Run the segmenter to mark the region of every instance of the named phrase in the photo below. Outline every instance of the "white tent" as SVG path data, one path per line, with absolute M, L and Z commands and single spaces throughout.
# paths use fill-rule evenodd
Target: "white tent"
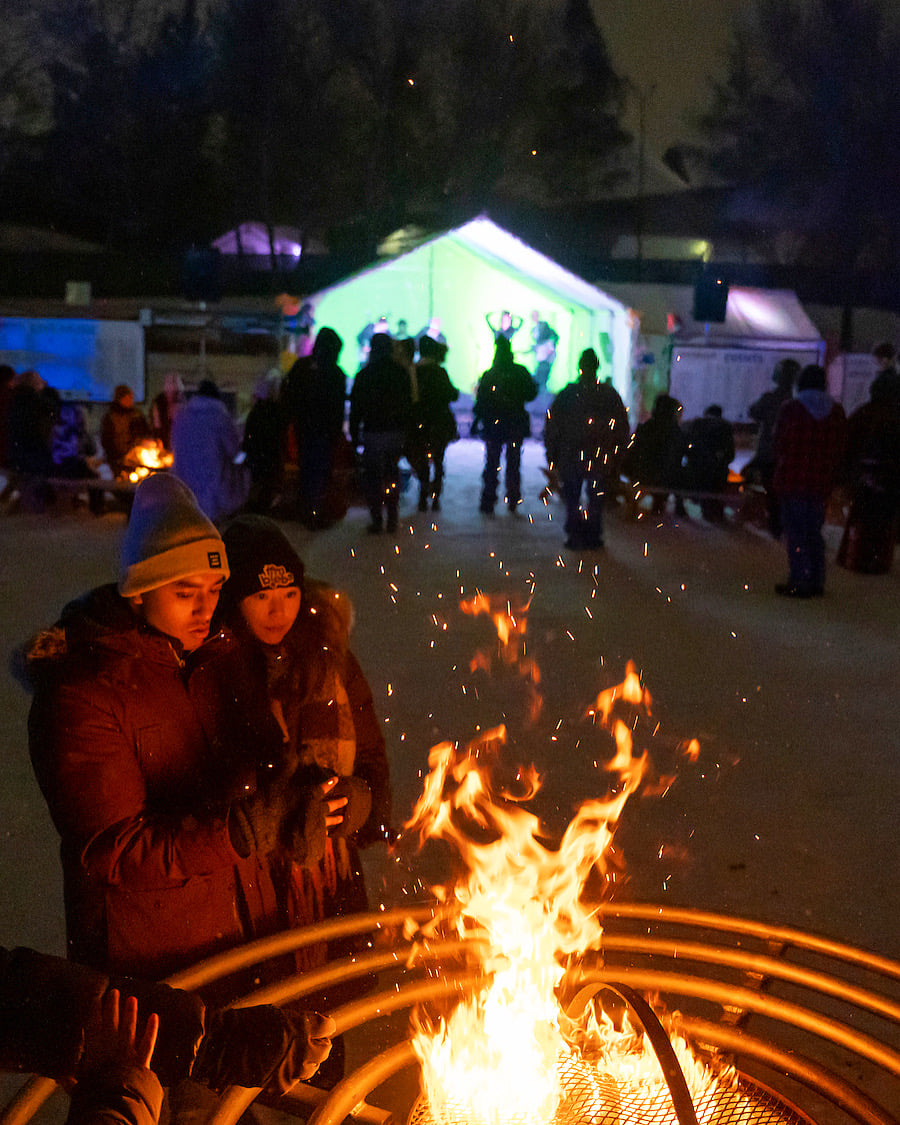
M 803 365 L 823 362 L 825 343 L 793 291 L 730 286 L 724 323 L 702 323 L 693 319 L 694 287 L 653 284 L 615 284 L 607 287 L 638 316 L 645 364 L 655 372 L 649 381 L 657 390 L 666 388 L 683 403 L 685 419 L 699 416 L 711 402 L 720 404 L 726 417 L 733 422 L 749 422 L 748 408 L 770 385 L 775 364 L 782 358 L 794 358 Z
M 356 370 L 358 337 L 366 326 L 380 322 L 395 335 L 399 319 L 405 321 L 409 335 L 416 336 L 436 318 L 449 346 L 446 367 L 456 386 L 468 392 L 493 359 L 493 336 L 484 318 L 508 310 L 524 322 L 512 341 L 517 359 L 533 369 L 535 362 L 530 331 L 532 309 L 559 334 L 557 353 L 548 386 L 554 391 L 576 376 L 578 355 L 584 348 L 594 347 L 625 400 L 629 401 L 632 339 L 631 319 L 624 304 L 581 279 L 483 217 L 421 242 L 410 249 L 390 257 L 312 296 L 317 327 L 332 326 L 345 341 L 341 364 L 351 373 Z

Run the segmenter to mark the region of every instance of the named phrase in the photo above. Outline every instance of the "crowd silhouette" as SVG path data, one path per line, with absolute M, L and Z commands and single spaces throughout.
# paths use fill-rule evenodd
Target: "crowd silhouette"
M 873 574 L 889 570 L 896 538 L 900 487 L 900 382 L 893 345 L 878 345 L 870 400 L 847 420 L 826 393 L 822 368 L 804 368 L 788 357 L 775 364 L 771 388 L 748 407 L 757 428 L 756 449 L 735 475 L 735 429 L 718 404 L 710 402 L 700 417 L 684 420 L 682 404 L 669 393 L 658 394 L 649 416 L 633 425 L 594 348 L 581 352 L 576 378 L 552 396 L 545 387 L 559 337 L 537 310 L 531 310 L 533 371 L 518 360 L 511 341 L 524 321 L 506 309 L 485 317 L 494 341 L 493 363 L 475 380 L 474 395 L 463 401 L 446 368 L 449 345 L 436 316 L 414 335 L 405 319 L 373 318 L 357 336 L 365 358 L 351 381 L 340 363 L 344 342 L 332 328 L 324 325 L 287 364 L 267 367 L 260 375 L 242 428 L 210 379 L 188 394 L 178 373 L 169 372 L 146 420 L 127 385 L 117 387 L 95 443 L 77 404 L 63 403 L 37 372 L 0 369 L 0 462 L 7 472 L 6 501 L 17 480 L 30 481 L 30 501 L 36 508 L 52 500 L 51 480 L 122 476 L 134 445 L 149 437 L 174 450 L 174 472 L 192 488 L 204 513 L 216 522 L 242 511 L 298 520 L 313 531 L 331 527 L 361 500 L 369 510 L 369 533 L 397 533 L 404 496 L 412 490 L 416 511 L 441 511 L 447 448 L 464 433 L 485 443 L 478 514 L 491 518 L 501 502 L 513 514 L 522 505 L 521 448 L 543 414 L 548 485 L 541 498 L 557 493 L 566 505 L 565 546 L 572 550 L 597 550 L 604 544 L 604 507 L 622 500 L 630 513 L 688 515 L 686 500 L 696 503 L 705 522 L 721 524 L 759 491 L 764 497 L 766 528 L 789 544 L 789 578 L 778 591 L 793 597 L 815 597 L 823 591 L 821 512 L 835 492 L 848 511 L 838 564 Z M 87 493 L 93 511 L 105 510 L 101 488 Z

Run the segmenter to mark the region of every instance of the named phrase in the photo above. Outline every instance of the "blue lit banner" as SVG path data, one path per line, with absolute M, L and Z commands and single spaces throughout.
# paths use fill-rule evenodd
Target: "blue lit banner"
M 0 363 L 10 364 L 17 372 L 33 369 L 65 399 L 86 402 L 110 402 L 115 386 L 123 383 L 133 388 L 136 401 L 143 401 L 145 394 L 144 328 L 136 322 L 59 318 L 0 318 Z

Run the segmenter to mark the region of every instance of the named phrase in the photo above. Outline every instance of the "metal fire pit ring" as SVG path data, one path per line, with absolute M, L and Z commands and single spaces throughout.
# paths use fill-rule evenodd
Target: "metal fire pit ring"
M 680 1029 L 697 1051 L 720 1051 L 735 1065 L 747 1090 L 766 1093 L 797 1120 L 819 1125 L 900 1125 L 896 1112 L 900 1102 L 900 963 L 798 930 L 720 915 L 651 904 L 605 906 L 602 948 L 571 968 L 572 989 L 622 984 L 645 996 L 661 995 L 665 1008 L 682 1012 Z M 464 967 L 468 942 L 419 942 L 399 935 L 408 918 L 423 924 L 443 908 L 433 905 L 342 919 L 264 939 L 205 962 L 169 981 L 181 987 L 196 987 L 303 946 L 350 934 L 370 934 L 376 946 L 372 953 L 329 964 L 316 973 L 296 976 L 234 1002 L 238 1005 L 294 1000 L 332 984 L 379 972 L 379 991 L 329 1012 L 364 1060 L 328 1093 L 304 1086 L 280 1103 L 306 1117 L 315 1105 L 309 1125 L 338 1125 L 349 1116 L 371 1125 L 385 1125 L 392 1116 L 407 1119 L 411 1105 L 384 1109 L 366 1100 L 391 1101 L 380 1088 L 401 1072 L 418 1066 L 404 1028 L 390 1028 L 397 1043 L 372 1043 L 385 1032 L 385 1018 L 429 1001 L 448 1001 L 476 990 L 484 973 Z M 33 1078 L 0 1115 L 0 1125 L 25 1125 L 56 1085 Z M 222 1099 L 216 1125 L 232 1125 L 259 1091 L 232 1088 Z M 762 1125 L 763 1119 L 743 1116 L 740 1125 Z M 449 959 L 459 971 L 445 971 Z

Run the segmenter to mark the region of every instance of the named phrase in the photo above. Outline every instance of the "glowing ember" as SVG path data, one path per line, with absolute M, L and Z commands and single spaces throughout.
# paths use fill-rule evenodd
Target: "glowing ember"
M 463 750 L 448 742 L 433 747 L 423 791 L 405 828 L 420 842 L 439 840 L 449 843 L 465 867 L 465 876 L 435 892 L 452 907 L 450 923 L 461 938 L 475 938 L 485 973 L 485 984 L 446 1016 L 418 1014 L 413 1045 L 422 1067 L 423 1091 L 434 1122 L 476 1125 L 548 1123 L 576 1098 L 582 1104 L 588 1090 L 588 1108 L 577 1111 L 581 1121 L 597 1119 L 589 1106 L 609 1102 L 610 1094 L 660 1098 L 668 1105 L 668 1089 L 654 1051 L 623 1013 L 613 1018 L 583 995 L 564 1012 L 559 996 L 577 979 L 575 961 L 587 951 L 599 949 L 602 928 L 597 911 L 609 886 L 606 855 L 627 799 L 641 786 L 649 756 L 633 754 L 631 725 L 620 716 L 624 707 L 648 715 L 650 698 L 631 664 L 624 683 L 599 694 L 587 714 L 614 735 L 616 754 L 606 767 L 613 780 L 608 798 L 583 802 L 557 844 L 550 844 L 539 820 L 523 805 L 539 791 L 540 780 L 533 768 L 519 770 L 515 777 L 502 782 L 500 754 L 507 732 L 499 726 Z M 675 1034 L 673 1044 L 694 1096 L 707 1097 L 721 1081 L 693 1057 L 685 1041 Z M 480 594 L 465 611 L 496 613 L 496 607 Z
M 146 439 L 130 449 L 125 459 L 127 465 L 132 466 L 128 474 L 128 479 L 133 483 L 138 483 L 153 471 L 168 469 L 173 465 L 174 455 L 165 449 L 161 441 L 154 439 Z

